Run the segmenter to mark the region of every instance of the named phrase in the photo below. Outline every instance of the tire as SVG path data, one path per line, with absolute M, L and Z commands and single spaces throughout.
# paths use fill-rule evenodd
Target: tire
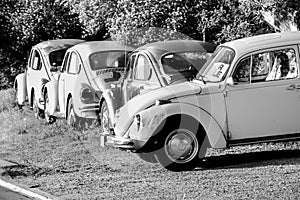
M 109 111 L 106 101 L 105 101 L 101 104 L 100 113 L 100 117 L 99 115 L 100 119 L 99 118 L 100 122 L 100 128 L 101 132 L 106 133 L 110 133 L 110 130 L 112 126 L 111 127 L 111 122 L 109 114 L 110 114 Z
M 67 118 L 66 116 L 67 122 L 70 126 L 74 127 L 76 126 L 78 122 L 74 109 L 72 98 L 70 98 L 68 102 L 67 113 Z
M 32 99 L 32 108 L 35 118 L 40 119 L 44 117 L 44 113 L 43 110 L 41 110 L 38 106 L 37 99 L 36 101 L 35 95 L 33 92 Z
M 205 135 L 203 132 L 197 134 L 199 125 L 194 126 L 194 122 L 192 125 L 190 122 L 186 121 L 186 123 L 182 122 L 172 124 L 180 124 L 179 127 L 170 126 L 164 129 L 160 134 L 165 134 L 159 138 L 158 143 L 160 145 L 158 150 L 156 152 L 156 157 L 158 162 L 165 168 L 171 171 L 182 171 L 191 170 L 195 168 L 200 160 L 200 158 L 204 158 L 207 148 L 205 145 L 202 145 L 204 141 Z
M 56 117 L 50 115 L 49 112 L 49 99 L 47 91 L 44 96 L 44 111 L 45 119 L 48 124 L 51 124 L 55 122 L 56 121 Z

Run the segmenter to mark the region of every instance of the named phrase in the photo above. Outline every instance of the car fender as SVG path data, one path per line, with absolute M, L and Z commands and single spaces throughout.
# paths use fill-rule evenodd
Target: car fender
M 51 81 L 46 83 L 44 91 L 47 92 L 49 100 L 49 114 L 53 116 L 57 108 L 58 104 L 58 81 L 56 80 L 51 80 Z
M 15 79 L 14 86 L 17 91 L 16 98 L 17 96 L 17 102 L 19 105 L 23 105 L 25 103 L 27 95 L 26 77 L 26 73 L 22 73 L 18 75 L 17 75 Z
M 176 115 L 184 116 L 188 116 L 195 119 L 197 121 L 202 125 L 206 133 L 209 143 L 212 148 L 226 148 L 226 141 L 224 132 L 221 127 L 222 127 L 208 112 L 203 109 L 190 104 L 180 103 L 169 103 L 162 105 L 156 106 L 156 105 L 149 108 L 138 113 L 141 121 L 140 123 L 141 125 L 140 131 L 133 131 L 129 128 L 129 135 L 131 139 L 146 141 L 156 134 L 161 134 L 160 132 L 165 124 L 166 120 Z M 143 128 L 147 130 L 142 131 Z

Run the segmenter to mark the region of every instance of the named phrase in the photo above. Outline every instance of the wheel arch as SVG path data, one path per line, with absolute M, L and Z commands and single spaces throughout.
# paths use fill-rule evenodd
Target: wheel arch
M 29 104 L 30 107 L 34 106 L 33 105 L 33 100 L 35 93 L 33 86 L 30 91 Z
M 69 93 L 66 100 L 65 113 L 65 119 L 69 118 L 68 117 L 68 108 L 70 100 L 71 98 L 72 100 L 72 95 L 73 94 Z
M 192 131 L 194 131 L 198 134 L 204 134 L 208 140 L 210 147 L 215 148 L 226 148 L 227 145 L 225 136 L 224 131 L 220 125 L 213 116 L 209 113 L 202 109 L 193 105 L 187 104 L 181 104 L 178 107 L 178 103 L 165 104 L 167 105 L 154 106 L 139 113 L 140 117 L 143 121 L 143 123 L 148 123 L 148 130 L 144 133 L 146 134 L 140 133 L 134 136 L 135 138 L 139 138 L 141 134 L 144 139 L 149 137 L 149 142 L 152 138 L 156 138 L 159 134 L 163 134 L 164 129 L 165 125 L 173 125 L 177 123 L 182 121 L 187 122 L 192 125 Z

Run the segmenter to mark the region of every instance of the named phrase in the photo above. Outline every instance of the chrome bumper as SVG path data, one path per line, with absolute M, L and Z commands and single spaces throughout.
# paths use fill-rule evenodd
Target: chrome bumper
M 117 148 L 119 148 L 129 150 L 135 149 L 133 147 L 133 143 L 131 139 L 130 138 L 118 137 L 114 135 L 107 133 L 100 133 L 101 137 L 103 137 L 103 146 L 111 146 Z M 102 142 L 102 139 L 101 140 Z

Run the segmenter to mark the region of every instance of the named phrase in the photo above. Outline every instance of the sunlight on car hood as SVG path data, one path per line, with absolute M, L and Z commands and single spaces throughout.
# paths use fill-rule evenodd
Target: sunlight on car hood
M 194 82 L 183 82 L 185 83 L 175 84 L 153 90 L 149 92 L 139 95 L 135 97 L 129 101 L 122 107 L 117 111 L 116 118 L 116 125 L 114 131 L 117 136 L 123 136 L 131 124 L 135 115 L 139 112 L 145 109 L 154 104 L 156 100 L 166 100 L 180 97 L 188 95 L 199 94 L 202 90 L 199 84 Z

